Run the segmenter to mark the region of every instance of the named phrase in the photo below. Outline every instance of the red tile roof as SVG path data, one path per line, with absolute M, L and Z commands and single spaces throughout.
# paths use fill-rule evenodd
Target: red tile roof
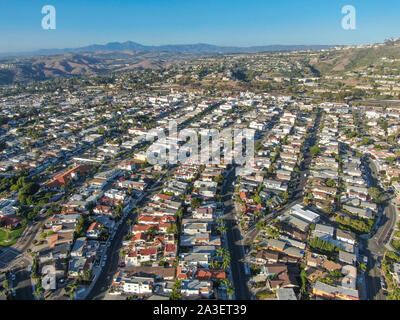
M 148 248 L 142 249 L 139 251 L 140 255 L 144 256 L 151 255 L 155 255 L 157 252 L 157 248 L 153 247 L 154 248 Z
M 46 187 L 50 187 L 51 188 L 55 187 L 59 187 L 67 183 L 72 179 L 72 175 L 75 173 L 79 176 L 83 175 L 91 169 L 91 166 L 85 165 L 79 165 L 63 173 L 61 173 L 55 176 L 53 180 L 47 184 L 46 183 Z

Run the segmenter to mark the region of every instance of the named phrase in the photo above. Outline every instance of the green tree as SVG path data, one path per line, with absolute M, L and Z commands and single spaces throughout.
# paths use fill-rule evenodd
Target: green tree
M 131 227 L 133 223 L 132 219 L 128 219 L 126 222 L 129 227 Z
M 171 224 L 167 229 L 167 233 L 170 234 L 174 234 L 176 237 L 179 233 L 179 230 L 177 225 L 175 224 Z
M 314 146 L 310 148 L 310 151 L 313 157 L 315 157 L 321 150 L 318 146 Z
M 222 234 L 226 233 L 227 229 L 228 228 L 224 225 L 219 225 L 217 228 L 218 231 Z
M 254 196 L 253 199 L 255 203 L 260 204 L 262 203 L 262 199 L 258 194 Z
M 329 187 L 336 187 L 336 182 L 334 180 L 330 179 L 327 181 L 326 180 L 326 185 Z
M 214 180 L 216 182 L 219 184 L 222 184 L 224 181 L 224 177 L 223 175 L 219 175 L 215 177 Z
M 192 208 L 195 209 L 199 207 L 200 207 L 201 203 L 201 200 L 198 198 L 194 197 L 191 199 L 191 203 L 190 203 Z
M 175 280 L 171 293 L 169 295 L 169 299 L 172 300 L 180 300 L 182 297 L 181 289 L 182 285 L 182 282 L 179 280 Z
M 391 164 L 389 165 L 393 165 L 393 164 L 395 160 L 395 157 L 387 157 L 386 160 L 387 161 Z
M 88 269 L 87 269 L 83 271 L 81 275 L 82 280 L 85 281 L 90 281 L 92 277 L 92 270 Z
M 75 279 L 73 282 L 67 285 L 67 289 L 66 292 L 69 296 L 71 300 L 72 300 L 77 290 L 78 286 L 78 283 Z
M 2 285 L 4 289 L 8 289 L 9 287 L 9 281 L 8 280 L 4 280 L 2 284 Z
M 184 216 L 183 215 L 184 209 L 182 208 L 180 208 L 175 214 L 176 217 L 180 219 Z
M 235 290 L 233 286 L 231 285 L 230 284 L 227 288 L 227 293 L 230 298 L 231 300 L 234 294 L 235 294 Z
M 368 187 L 368 192 L 371 198 L 376 201 L 379 201 L 381 197 L 381 193 L 378 188 L 374 187 L 370 187 L 369 189 Z
M 152 226 L 147 232 L 148 236 L 149 234 L 151 238 L 155 238 L 154 237 L 157 233 L 157 228 L 154 226 Z
M 35 293 L 36 297 L 40 298 L 42 295 L 44 291 L 43 287 L 42 286 L 42 282 L 40 278 L 38 280 L 37 278 L 36 285 Z

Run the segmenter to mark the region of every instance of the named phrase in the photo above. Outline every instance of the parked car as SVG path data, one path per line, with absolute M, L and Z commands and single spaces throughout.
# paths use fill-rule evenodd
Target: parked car
M 387 288 L 384 277 L 382 275 L 381 278 L 381 285 L 382 289 L 386 290 Z

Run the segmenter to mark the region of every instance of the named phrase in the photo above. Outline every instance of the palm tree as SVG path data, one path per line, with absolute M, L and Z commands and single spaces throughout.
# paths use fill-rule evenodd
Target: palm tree
M 231 300 L 234 294 L 235 294 L 235 290 L 233 286 L 231 285 L 230 284 L 227 288 L 227 293 L 229 296 Z
M 132 219 L 128 219 L 127 222 L 126 222 L 129 227 L 131 227 L 131 226 L 133 223 Z
M 217 230 L 222 234 L 223 234 L 227 231 L 227 227 L 225 225 L 221 225 L 217 227 Z
M 222 264 L 223 269 L 227 269 L 229 267 L 231 260 L 229 255 L 225 255 L 227 256 L 224 256 Z
M 126 255 L 126 251 L 123 249 L 121 249 L 119 253 L 120 258 L 121 257 L 124 257 Z
M 225 278 L 223 279 L 219 282 L 223 285 L 228 286 L 230 283 L 229 279 Z
M 75 279 L 72 283 L 68 284 L 67 288 L 70 289 L 67 292 L 67 293 L 70 297 L 71 301 L 72 300 L 76 292 L 78 285 L 77 281 Z
M 39 278 L 36 283 L 36 289 L 34 294 L 36 295 L 38 299 L 40 299 L 44 290 L 43 290 L 42 286 L 41 281 Z
M 213 259 L 210 263 L 210 268 L 213 269 L 217 269 L 219 268 L 219 264 L 218 261 L 214 260 Z
M 217 249 L 216 252 L 217 257 L 223 257 L 224 253 L 224 248 L 221 247 Z

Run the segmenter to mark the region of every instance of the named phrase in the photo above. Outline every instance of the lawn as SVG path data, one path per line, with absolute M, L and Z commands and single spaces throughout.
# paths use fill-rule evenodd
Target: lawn
M 272 291 L 264 290 L 265 291 L 260 291 L 256 293 L 256 295 L 259 299 L 263 300 L 264 299 L 271 299 L 276 298 L 276 294 L 273 292 Z
M 397 251 L 399 251 L 400 249 L 400 240 L 395 240 L 393 239 L 390 243 L 391 247 L 395 249 Z
M 21 228 L 11 231 L 8 230 L 3 228 L 0 228 L 0 246 L 8 247 L 16 243 L 18 241 L 17 240 L 22 233 L 24 231 L 25 227 L 21 227 Z

